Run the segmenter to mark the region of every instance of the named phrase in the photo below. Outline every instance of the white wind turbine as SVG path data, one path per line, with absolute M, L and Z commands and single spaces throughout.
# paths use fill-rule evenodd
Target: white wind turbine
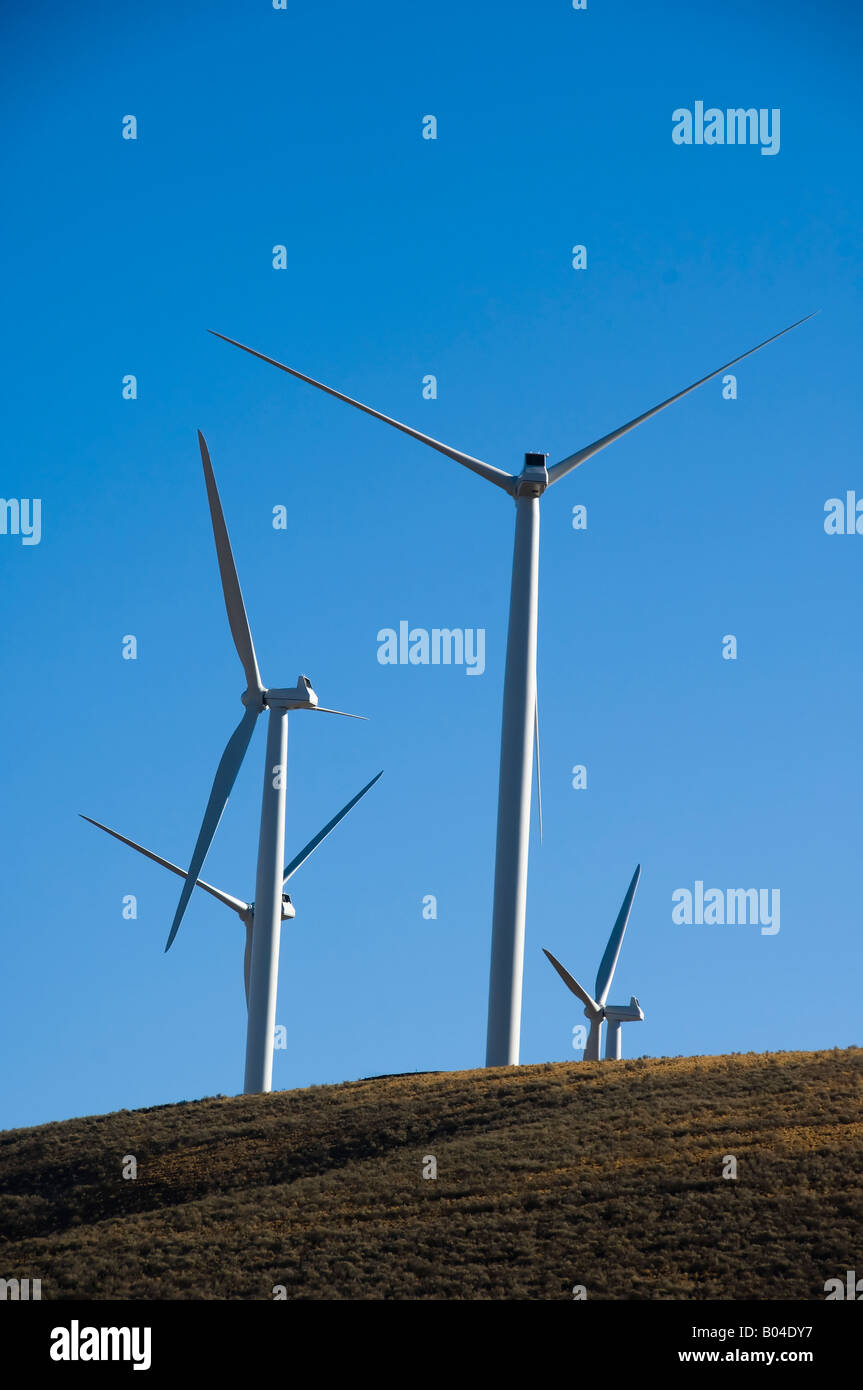
M 236 913 L 245 926 L 244 979 L 246 1002 L 248 1007 L 255 910 L 255 905 L 237 898 L 198 878 L 195 884 Z M 362 788 L 300 851 L 285 867 L 282 882 L 283 889 L 290 879 L 350 811 L 383 775 L 382 770 Z M 82 814 L 81 818 L 184 879 L 189 876 L 182 868 L 97 820 Z M 289 894 L 282 891 L 281 921 L 295 917 L 295 910 Z
M 216 332 L 212 335 L 235 346 L 420 441 L 456 461 L 507 493 L 515 501 L 516 513 L 502 717 L 486 1066 L 519 1064 L 519 1050 L 533 751 L 536 728 L 536 671 L 539 529 L 539 502 L 545 490 L 565 477 L 569 472 L 671 404 L 813 316 L 807 315 L 616 429 L 547 468 L 547 453 L 526 453 L 523 471 L 515 475 L 442 443 L 246 345 Z
M 323 709 L 307 677 L 301 674 L 295 688 L 266 688 L 262 682 L 233 555 L 206 443 L 200 431 L 198 435 L 222 587 L 231 632 L 248 684 L 241 698 L 246 711 L 227 744 L 220 761 L 165 948 L 170 949 L 194 889 L 260 715 L 269 711 L 257 867 L 254 922 L 248 988 L 248 1017 L 244 1093 L 271 1091 L 280 930 L 283 917 L 283 882 L 288 714 L 290 710 L 309 710 L 342 715 L 342 711 Z
M 543 948 L 544 953 L 569 989 L 585 1004 L 585 1017 L 590 1021 L 590 1029 L 584 1053 L 584 1060 L 599 1060 L 601 1055 L 601 1040 L 603 1023 L 607 1021 L 609 1025 L 605 1055 L 607 1059 L 621 1059 L 621 1024 L 627 1021 L 643 1021 L 644 1015 L 636 997 L 632 996 L 629 1005 L 610 1005 L 606 1004 L 641 871 L 640 864 L 636 869 L 609 938 L 596 978 L 595 997 L 591 996 L 547 949 Z

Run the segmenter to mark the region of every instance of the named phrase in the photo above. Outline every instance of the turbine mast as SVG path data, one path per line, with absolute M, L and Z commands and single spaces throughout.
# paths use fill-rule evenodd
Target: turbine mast
M 274 692 L 268 692 L 269 709 L 256 884 L 254 927 L 252 932 L 244 1093 L 248 1094 L 272 1091 L 273 1052 L 282 910 L 282 885 L 284 858 L 287 747 L 288 739 L 288 707 L 272 699 Z
M 524 943 L 533 758 L 534 723 L 536 715 L 536 671 L 540 497 L 548 484 L 546 454 L 526 454 L 524 470 L 517 482 L 516 515 L 502 719 L 486 1066 L 519 1065 Z
M 607 1018 L 608 1029 L 605 1056 L 607 1060 L 620 1060 L 622 1055 L 621 1042 L 621 1020 L 613 1018 Z

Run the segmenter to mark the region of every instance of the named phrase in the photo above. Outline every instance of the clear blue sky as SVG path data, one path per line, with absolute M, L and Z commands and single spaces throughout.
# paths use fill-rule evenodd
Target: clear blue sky
M 637 993 L 647 1018 L 623 1029 L 627 1055 L 819 1048 L 860 1042 L 861 536 L 825 536 L 824 501 L 854 488 L 861 498 L 859 88 L 861 19 L 852 4 L 645 5 L 634 0 L 474 5 L 196 3 L 80 4 L 3 18 L 4 392 L 3 497 L 43 499 L 41 544 L 1 535 L 3 808 L 0 1127 L 240 1090 L 245 1030 L 240 922 L 197 893 L 172 952 L 162 953 L 180 882 L 77 819 L 80 810 L 187 862 L 244 683 L 223 608 L 194 431 L 207 434 L 266 683 L 285 686 L 307 671 L 324 703 L 371 715 L 368 725 L 296 715 L 290 724 L 288 854 L 383 766 L 386 775 L 291 884 L 298 916 L 283 932 L 275 1084 L 282 1089 L 382 1072 L 476 1067 L 484 1056 L 500 706 L 514 508 L 505 495 L 443 457 L 207 336 L 208 326 L 241 339 L 489 462 L 516 471 L 527 448 L 563 457 L 814 308 L 821 316 L 740 366 L 736 402 L 715 381 L 593 460 L 549 493 L 542 506 L 540 649 L 545 835 L 530 859 L 522 1060 L 575 1059 L 570 1033 L 582 1014 L 540 952 L 546 945 L 589 985 L 636 861 L 644 870 L 613 990 L 615 1003 Z M 204 871 L 237 896 L 253 896 L 264 734 L 259 728 Z M 487 671 L 379 665 L 376 633 L 403 618 L 413 625 L 487 629 Z M 781 109 L 781 150 L 673 145 L 671 111 L 695 103 Z M 781 930 L 674 925 L 671 893 L 700 879 L 706 886 L 781 889 Z M 573 504 L 588 506 L 588 531 L 571 530 Z M 588 765 L 588 790 L 570 788 L 573 764 Z M 739 660 L 721 659 L 724 634 L 738 636 Z M 588 246 L 588 269 L 571 269 L 573 244 Z M 124 634 L 138 637 L 138 661 L 121 659 Z M 138 400 L 120 398 L 125 374 L 138 376 Z M 137 116 L 138 141 L 120 138 L 124 115 Z M 122 919 L 123 895 L 138 896 L 138 920 Z M 438 140 L 420 138 L 424 115 L 438 117 Z M 437 895 L 438 920 L 422 919 L 423 895 Z M 438 377 L 438 399 L 421 398 L 424 374 Z M 287 245 L 288 269 L 272 269 L 274 244 Z M 271 528 L 276 504 L 288 506 L 288 530 Z

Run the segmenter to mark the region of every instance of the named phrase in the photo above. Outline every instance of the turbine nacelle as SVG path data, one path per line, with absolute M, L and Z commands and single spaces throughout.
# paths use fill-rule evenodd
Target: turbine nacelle
M 270 708 L 297 709 L 318 709 L 318 697 L 311 684 L 310 680 L 304 675 L 300 675 L 295 688 L 278 688 L 268 689 L 263 692 L 263 703 Z
M 289 894 L 283 893 L 281 896 L 281 921 L 285 921 L 293 918 L 297 915 Z M 251 903 L 242 915 L 242 919 L 247 926 L 252 926 L 254 919 L 254 903 Z
M 522 473 L 515 478 L 514 496 L 540 497 L 549 485 L 549 476 L 547 466 L 548 453 L 528 452 L 525 456 L 525 464 Z
M 249 687 L 241 694 L 241 700 L 245 707 L 260 714 L 265 708 L 298 709 L 318 709 L 318 697 L 308 677 L 301 674 L 294 688 L 283 688 Z
M 636 997 L 632 995 L 629 1006 L 606 1006 L 604 1010 L 605 1018 L 610 1022 L 644 1021 L 644 1014 Z

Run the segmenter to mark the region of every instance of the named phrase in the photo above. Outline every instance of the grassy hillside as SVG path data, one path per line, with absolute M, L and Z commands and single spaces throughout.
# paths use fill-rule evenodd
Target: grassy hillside
M 824 1280 L 860 1266 L 863 1222 L 863 1052 L 858 1050 L 565 1064 L 376 1079 L 256 1097 L 212 1099 L 0 1133 L 0 1276 L 42 1278 L 42 1298 L 267 1299 L 283 1284 L 289 1298 L 568 1299 L 577 1283 L 599 1299 L 822 1299 Z M 721 1177 L 726 1154 L 737 1157 L 737 1180 Z M 137 1157 L 137 1179 L 121 1177 L 125 1155 Z M 437 1159 L 437 1179 L 421 1176 L 427 1154 Z

